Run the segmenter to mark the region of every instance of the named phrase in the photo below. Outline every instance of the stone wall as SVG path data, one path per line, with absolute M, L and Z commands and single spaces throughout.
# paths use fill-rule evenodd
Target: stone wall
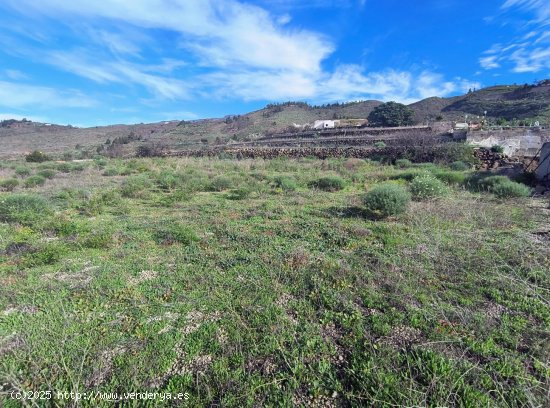
M 539 151 L 542 146 L 545 142 L 550 142 L 550 129 L 532 128 L 526 128 L 524 129 L 508 129 L 481 131 L 472 131 L 468 132 L 466 139 L 468 143 L 482 147 L 490 148 L 495 145 L 501 145 L 504 149 L 504 153 L 511 157 L 518 156 L 523 156 L 534 157 Z

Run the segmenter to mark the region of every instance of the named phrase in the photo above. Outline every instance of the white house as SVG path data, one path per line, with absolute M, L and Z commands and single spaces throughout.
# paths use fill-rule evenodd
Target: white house
M 314 123 L 313 128 L 316 129 L 329 129 L 334 128 L 340 124 L 340 120 L 316 120 Z

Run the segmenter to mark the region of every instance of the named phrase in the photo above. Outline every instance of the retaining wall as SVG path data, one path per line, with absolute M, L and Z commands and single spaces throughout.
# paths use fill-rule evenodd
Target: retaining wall
M 481 131 L 471 131 L 467 133 L 466 138 L 467 142 L 473 145 L 489 148 L 495 145 L 503 146 L 505 154 L 512 157 L 517 156 L 521 156 L 534 157 L 539 151 L 542 146 L 545 142 L 550 142 L 550 129 L 532 128 L 526 128 L 524 129 L 508 129 Z

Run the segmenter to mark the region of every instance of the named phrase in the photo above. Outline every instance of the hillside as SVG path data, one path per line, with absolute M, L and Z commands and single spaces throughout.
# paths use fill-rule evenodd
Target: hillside
M 543 123 L 550 123 L 550 79 L 534 85 L 502 85 L 485 88 L 462 96 L 447 98 L 431 97 L 409 105 L 415 111 L 417 120 L 434 119 L 439 116 L 449 120 L 461 120 L 465 114 L 480 116 L 486 112 L 490 120 L 504 120 L 508 121 L 523 120 L 539 121 Z
M 116 147 L 123 154 L 131 154 L 139 144 L 145 142 L 161 144 L 174 149 L 226 143 L 233 140 L 246 141 L 271 133 L 283 132 L 297 125 L 310 124 L 319 119 L 366 118 L 372 110 L 383 102 L 371 100 L 340 104 L 338 103 L 319 106 L 312 106 L 302 102 L 291 102 L 268 105 L 262 109 L 242 115 L 230 115 L 223 118 L 188 121 L 173 121 L 148 124 L 118 125 L 80 129 L 68 126 L 49 125 L 27 121 L 3 121 L 0 130 L 0 157 L 18 155 L 37 149 L 53 153 L 72 151 L 79 155 L 90 155 L 106 146 L 104 142 L 127 138 L 126 143 Z M 496 122 L 529 123 L 537 120 L 543 123 L 550 123 L 550 80 L 544 80 L 535 85 L 504 85 L 489 87 L 462 95 L 448 98 L 432 97 L 408 105 L 414 110 L 416 122 L 422 123 L 438 120 L 464 121 L 464 115 L 481 116 L 486 110 L 489 121 Z

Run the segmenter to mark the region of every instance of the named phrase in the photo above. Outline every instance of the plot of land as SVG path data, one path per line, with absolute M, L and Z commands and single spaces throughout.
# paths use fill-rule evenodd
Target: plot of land
M 240 160 L 162 158 L 158 159 L 104 160 L 73 164 L 3 162 L 0 177 L 21 179 L 45 170 L 54 170 L 44 182 L 0 193 L 0 383 L 6 408 L 24 404 L 9 397 L 11 391 L 123 392 L 140 391 L 188 393 L 187 406 L 465 406 L 543 406 L 548 404 L 550 343 L 550 252 L 548 242 L 548 202 L 531 198 L 503 199 L 486 192 L 471 192 L 464 186 L 470 171 L 454 171 L 430 164 L 393 166 L 358 159 Z M 412 202 L 406 213 L 376 221 L 364 211 L 363 194 L 382 181 L 406 187 L 413 176 L 429 172 L 449 184 L 447 196 Z M 38 406 L 75 406 L 76 402 L 57 398 L 53 401 L 35 401 Z M 114 406 L 107 401 L 78 401 L 79 406 Z M 321 176 L 340 180 L 324 191 Z M 182 402 L 156 401 L 157 406 L 185 406 Z M 18 196 L 21 204 L 11 208 L 1 204 Z

